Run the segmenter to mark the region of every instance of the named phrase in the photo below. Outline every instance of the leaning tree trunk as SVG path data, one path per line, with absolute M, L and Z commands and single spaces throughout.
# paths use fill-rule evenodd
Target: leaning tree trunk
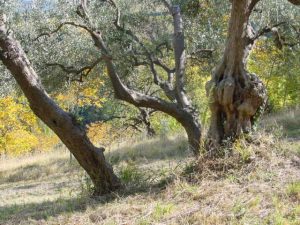
M 246 68 L 247 58 L 251 50 L 255 40 L 253 30 L 249 23 L 249 18 L 254 6 L 258 1 L 244 0 L 232 0 L 231 18 L 230 18 L 227 42 L 224 54 L 222 61 L 212 76 L 212 78 L 207 84 L 206 88 L 210 98 L 211 121 L 210 128 L 208 135 L 207 146 L 209 150 L 216 149 L 224 140 L 232 141 L 241 134 L 251 132 L 255 121 L 265 107 L 267 96 L 265 87 L 259 77 L 254 74 L 249 73 Z
M 198 114 L 188 97 L 185 91 L 185 65 L 186 60 L 184 40 L 184 35 L 183 22 L 179 6 L 172 6 L 164 1 L 170 12 L 173 17 L 174 31 L 173 41 L 175 64 L 176 69 L 171 69 L 152 53 L 138 37 L 130 30 L 124 28 L 120 21 L 120 12 L 114 0 L 107 1 L 116 9 L 116 16 L 114 24 L 117 30 L 128 36 L 141 47 L 143 53 L 148 59 L 143 62 L 139 62 L 137 54 L 134 58 L 136 66 L 144 65 L 148 66 L 153 76 L 153 82 L 160 87 L 165 95 L 165 98 L 155 97 L 151 95 L 141 93 L 135 90 L 130 88 L 122 82 L 113 57 L 102 36 L 103 32 L 92 27 L 89 22 L 85 1 L 81 1 L 77 14 L 85 21 L 85 24 L 80 24 L 73 22 L 66 22 L 61 24 L 58 28 L 51 32 L 52 35 L 65 25 L 69 25 L 86 30 L 94 41 L 94 45 L 101 51 L 101 59 L 105 63 L 108 75 L 110 79 L 117 99 L 125 101 L 139 108 L 150 108 L 154 110 L 163 112 L 177 120 L 185 129 L 187 133 L 190 148 L 196 156 L 199 155 L 201 136 L 201 125 L 198 119 Z M 156 70 L 155 66 L 159 66 L 163 71 L 167 73 L 167 80 Z
M 104 149 L 96 148 L 89 140 L 85 132 L 68 113 L 62 110 L 48 95 L 45 91 L 37 75 L 31 65 L 20 45 L 9 33 L 9 32 L 5 27 L 4 17 L 0 18 L 0 59 L 14 77 L 30 104 L 32 111 L 48 126 L 53 130 L 72 153 L 90 177 L 95 187 L 95 194 L 101 195 L 117 189 L 121 186 L 119 180 L 115 175 L 111 166 L 106 161 L 103 153 Z
M 121 80 L 113 60 L 99 31 L 94 31 L 86 27 L 82 27 L 89 32 L 93 39 L 95 46 L 99 48 L 102 52 L 102 57 L 106 64 L 108 76 L 110 77 L 116 98 L 120 99 L 132 104 L 137 107 L 151 108 L 152 109 L 163 112 L 177 120 L 184 128 L 188 137 L 189 149 L 193 152 L 195 156 L 198 156 L 200 152 L 201 138 L 201 134 L 202 130 L 197 110 L 195 109 L 185 91 L 185 73 L 186 59 L 184 37 L 183 22 L 179 6 L 169 6 L 171 14 L 172 12 L 174 29 L 173 40 L 175 64 L 175 85 L 171 82 L 166 82 L 160 83 L 158 76 L 155 70 L 154 75 L 154 80 L 162 86 L 167 97 L 169 94 L 174 97 L 173 102 L 169 102 L 159 98 L 140 93 L 127 87 Z M 169 88 L 174 85 L 174 88 Z M 129 33 L 132 31 L 126 31 Z

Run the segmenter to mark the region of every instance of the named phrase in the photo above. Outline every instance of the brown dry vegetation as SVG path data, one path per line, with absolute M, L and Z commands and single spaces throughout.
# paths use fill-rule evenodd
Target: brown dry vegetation
M 295 110 L 266 118 L 262 125 L 264 131 L 254 136 L 245 138 L 237 141 L 232 149 L 224 148 L 223 155 L 213 160 L 204 156 L 196 163 L 186 150 L 187 144 L 185 138 L 179 136 L 171 138 L 160 138 L 138 142 L 129 143 L 113 148 L 107 152 L 107 156 L 113 164 L 125 185 L 124 190 L 96 199 L 89 198 L 91 184 L 75 161 L 70 161 L 68 153 L 62 149 L 47 153 L 16 159 L 0 160 L 0 224 L 139 224 L 279 224 L 300 224 L 300 131 L 300 110 Z M 252 140 L 252 145 L 248 143 L 249 138 Z

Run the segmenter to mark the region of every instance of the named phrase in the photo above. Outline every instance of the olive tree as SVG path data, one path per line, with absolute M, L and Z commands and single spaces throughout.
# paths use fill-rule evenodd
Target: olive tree
M 99 51 L 99 58 L 105 66 L 106 72 L 111 82 L 116 98 L 140 108 L 147 108 L 164 113 L 176 119 L 184 128 L 187 134 L 190 149 L 195 155 L 199 154 L 201 139 L 201 127 L 197 110 L 193 105 L 191 100 L 186 92 L 185 81 L 185 71 L 187 57 L 185 49 L 185 44 L 182 14 L 179 5 L 171 5 L 166 1 L 157 1 L 161 4 L 156 3 L 156 7 L 160 6 L 163 10 L 167 9 L 167 15 L 172 15 L 173 30 L 172 43 L 170 47 L 169 40 L 149 40 L 154 43 L 150 49 L 142 38 L 144 34 L 136 34 L 122 22 L 122 13 L 116 2 L 112 0 L 104 1 L 100 4 L 97 2 L 81 0 L 76 12 L 81 19 L 80 21 L 67 21 L 62 23 L 55 29 L 50 32 L 42 33 L 38 38 L 45 36 L 50 36 L 58 32 L 64 27 L 69 26 L 78 28 L 86 31 L 90 36 L 95 46 Z M 152 82 L 159 90 L 144 92 L 133 86 L 126 83 L 126 72 L 120 68 L 122 65 L 122 58 L 130 58 L 131 64 L 126 66 L 135 68 L 130 73 L 139 73 L 141 67 L 146 68 L 152 76 Z M 128 37 L 125 40 L 128 46 L 125 47 L 123 43 L 119 41 L 118 36 L 111 41 L 107 31 L 101 30 L 101 26 L 94 23 L 95 19 L 89 14 L 89 5 L 100 8 L 107 7 L 113 13 L 113 21 L 110 23 L 106 22 L 105 26 L 109 27 L 108 29 L 121 36 L 121 38 Z M 173 61 L 175 65 L 167 65 L 165 56 L 162 51 L 171 51 L 173 55 Z M 131 48 L 127 52 L 123 52 L 124 48 Z M 122 52 L 121 57 L 118 55 Z
M 6 27 L 6 16 L 1 12 L 0 23 L 0 59 L 13 76 L 28 100 L 32 111 L 50 128 L 54 131 L 75 157 L 88 174 L 93 182 L 95 190 L 95 194 L 103 194 L 115 190 L 121 186 L 120 181 L 114 173 L 112 168 L 105 159 L 104 152 L 104 148 L 98 148 L 93 145 L 89 139 L 84 129 L 78 124 L 71 115 L 60 108 L 48 95 L 40 81 L 39 77 L 35 71 L 18 41 L 15 40 L 11 32 Z
M 264 33 L 269 32 L 274 28 L 280 25 L 280 23 L 268 26 L 256 31 L 250 22 L 250 17 L 253 11 L 260 0 L 231 0 L 231 13 L 228 28 L 227 40 L 225 46 L 224 54 L 220 63 L 216 68 L 212 75 L 212 79 L 207 83 L 206 87 L 210 100 L 211 120 L 207 143 L 208 150 L 214 150 L 225 140 L 233 140 L 241 134 L 250 132 L 256 120 L 264 109 L 267 99 L 267 94 L 265 86 L 257 75 L 249 72 L 247 69 L 247 62 L 249 54 L 255 43 Z M 295 5 L 300 5 L 300 0 L 288 0 Z

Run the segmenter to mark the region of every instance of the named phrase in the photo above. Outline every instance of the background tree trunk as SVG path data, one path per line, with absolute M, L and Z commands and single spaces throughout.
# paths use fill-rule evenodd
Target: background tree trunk
M 255 41 L 255 35 L 253 30 L 249 23 L 249 19 L 251 12 L 258 1 L 254 0 L 232 0 L 231 19 L 230 17 L 227 42 L 222 61 L 213 74 L 211 79 L 207 84 L 206 88 L 210 98 L 210 109 L 212 114 L 210 127 L 208 135 L 207 145 L 208 149 L 215 149 L 225 140 L 233 140 L 241 134 L 250 132 L 253 127 L 255 121 L 264 109 L 267 99 L 266 88 L 260 79 L 254 74 L 249 73 L 246 68 L 247 59 Z
M 48 126 L 53 130 L 72 153 L 90 177 L 95 187 L 95 193 L 100 195 L 115 190 L 120 187 L 120 182 L 114 173 L 112 168 L 106 161 L 103 153 L 104 149 L 95 147 L 88 138 L 85 131 L 77 124 L 74 118 L 60 108 L 48 95 L 45 91 L 38 77 L 26 56 L 19 43 L 13 39 L 9 32 L 5 27 L 5 23 L 0 14 L 0 58 L 4 64 L 14 77 L 30 104 L 32 111 Z
M 183 22 L 179 6 L 169 6 L 169 10 L 173 17 L 174 32 L 173 37 L 173 41 L 175 64 L 175 87 L 167 90 L 163 88 L 172 86 L 173 76 L 170 78 L 171 82 L 166 81 L 162 86 L 165 93 L 172 92 L 171 96 L 175 96 L 172 102 L 166 101 L 166 100 L 141 93 L 127 87 L 121 80 L 112 57 L 101 35 L 101 31 L 95 31 L 86 26 L 78 26 L 83 28 L 89 32 L 94 42 L 95 46 L 102 51 L 102 57 L 105 62 L 107 68 L 107 72 L 112 84 L 116 98 L 132 104 L 137 107 L 151 108 L 152 109 L 163 112 L 174 118 L 183 126 L 187 133 L 190 150 L 197 156 L 199 155 L 202 129 L 199 120 L 199 116 L 188 97 L 185 90 L 185 70 L 186 60 L 184 38 Z M 158 84 L 161 82 L 152 64 L 155 83 Z M 140 43 L 137 37 L 127 30 L 126 31 L 122 30 L 124 32 L 132 36 Z M 119 12 L 116 21 L 117 29 L 123 29 L 118 26 L 119 17 Z
M 145 125 L 146 129 L 146 133 L 148 137 L 153 137 L 157 134 L 156 133 L 150 121 L 150 113 L 152 112 L 148 112 L 146 109 L 140 108 L 139 107 L 140 114 L 140 118 L 143 124 Z

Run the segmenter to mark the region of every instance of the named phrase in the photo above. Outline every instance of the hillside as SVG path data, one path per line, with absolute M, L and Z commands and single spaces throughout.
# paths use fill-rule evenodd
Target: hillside
M 159 138 L 120 145 L 107 151 L 107 156 L 121 178 L 125 186 L 124 190 L 96 199 L 90 197 L 91 184 L 74 159 L 70 160 L 68 152 L 62 148 L 54 151 L 16 159 L 4 159 L 0 161 L 0 224 L 129 224 L 269 224 L 300 224 L 300 129 L 300 111 L 296 110 L 266 117 L 261 126 L 265 130 L 252 138 L 253 143 L 249 145 L 246 140 L 239 140 L 233 149 L 224 150 L 224 156 L 214 160 L 203 157 L 196 163 L 186 150 L 186 139 L 182 136 Z

